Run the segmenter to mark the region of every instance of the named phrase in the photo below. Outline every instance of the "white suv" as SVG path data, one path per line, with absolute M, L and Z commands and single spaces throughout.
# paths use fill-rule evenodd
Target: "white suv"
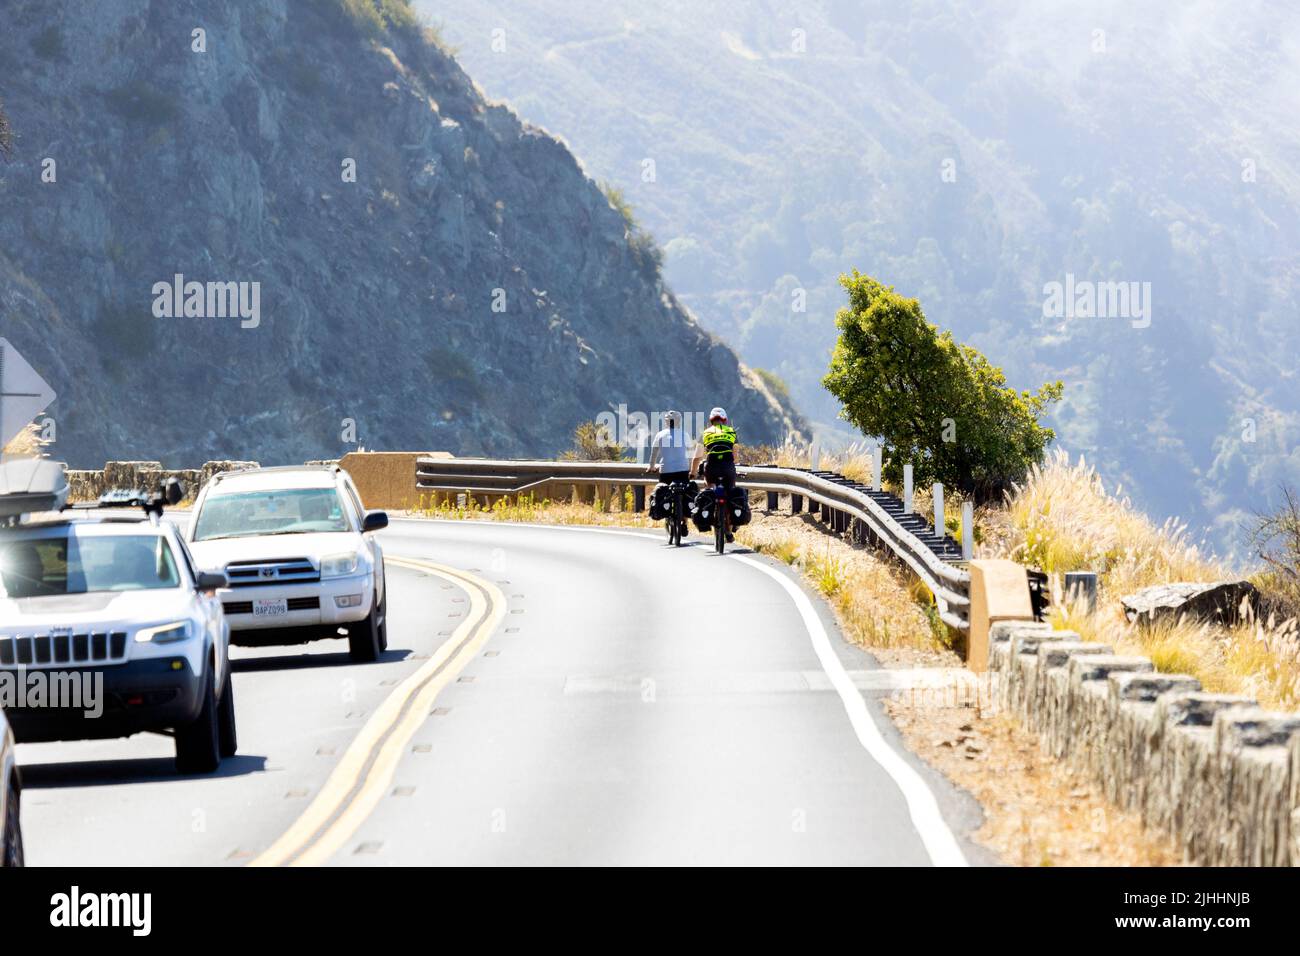
M 373 662 L 387 646 L 386 589 L 382 549 L 371 533 L 388 526 L 386 513 L 365 511 L 351 477 L 337 465 L 254 469 L 217 475 L 200 491 L 186 537 L 195 558 L 204 567 L 225 572 L 230 587 L 220 593 L 234 643 L 240 645 L 293 644 L 340 636 L 340 629 L 346 629 L 352 659 Z
M 44 517 L 0 528 L 0 674 L 6 681 L 36 681 L 69 690 L 82 686 L 92 698 L 77 703 L 32 701 L 7 709 L 7 717 L 18 742 L 126 737 L 142 731 L 174 731 L 177 768 L 182 774 L 215 772 L 222 758 L 235 755 L 237 745 L 227 629 L 216 593 L 227 583 L 221 574 L 201 574 L 196 570 L 175 527 L 154 517 L 98 511 Z

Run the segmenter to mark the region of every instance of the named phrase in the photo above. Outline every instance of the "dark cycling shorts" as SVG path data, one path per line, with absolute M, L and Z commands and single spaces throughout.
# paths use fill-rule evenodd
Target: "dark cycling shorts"
M 690 479 L 690 471 L 681 471 L 675 472 L 660 473 L 658 480 L 660 484 L 669 484 L 673 482 L 688 482 Z
M 736 470 L 734 461 L 729 460 L 723 461 L 708 459 L 705 465 L 705 478 L 711 486 L 720 482 L 728 489 L 734 488 L 736 484 Z

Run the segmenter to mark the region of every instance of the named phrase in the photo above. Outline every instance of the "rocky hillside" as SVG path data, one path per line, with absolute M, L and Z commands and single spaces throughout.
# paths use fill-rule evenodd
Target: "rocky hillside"
M 778 441 L 793 423 L 749 370 L 679 305 L 625 221 L 562 143 L 485 98 L 431 33 L 422 33 L 402 0 L 116 0 L 101 3 L 7 0 L 0 40 L 0 92 L 15 134 L 13 154 L 0 170 L 0 333 L 12 342 L 57 390 L 57 454 L 79 467 L 137 455 L 180 466 L 229 455 L 271 462 L 334 456 L 355 440 L 369 447 L 449 449 L 459 454 L 542 455 L 564 448 L 575 424 L 625 403 L 631 410 L 728 405 L 750 441 Z M 159 293 L 179 273 L 185 283 L 243 283 L 245 316 L 219 316 L 225 288 Z

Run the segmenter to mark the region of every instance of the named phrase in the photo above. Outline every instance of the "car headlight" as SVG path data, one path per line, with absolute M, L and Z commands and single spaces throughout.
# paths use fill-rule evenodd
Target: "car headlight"
M 338 577 L 353 574 L 357 569 L 359 562 L 359 555 L 353 551 L 329 556 L 322 559 L 321 564 L 321 576 L 325 578 Z
M 188 639 L 193 633 L 191 622 L 187 621 L 179 621 L 142 629 L 136 632 L 135 641 L 139 643 L 148 643 L 161 644 L 172 643 Z

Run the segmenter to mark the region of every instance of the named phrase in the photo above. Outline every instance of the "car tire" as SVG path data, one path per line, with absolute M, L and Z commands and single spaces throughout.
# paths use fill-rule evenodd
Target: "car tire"
M 219 744 L 219 753 L 222 758 L 232 757 L 236 754 L 238 745 L 232 678 L 228 669 L 224 687 L 218 710 Z
M 0 866 L 7 868 L 24 867 L 24 852 L 20 822 L 20 793 L 11 780 L 7 785 L 8 791 L 6 806 L 6 818 L 3 824 L 3 843 L 0 847 Z
M 379 649 L 381 653 L 388 649 L 388 636 L 386 606 L 386 589 L 384 595 L 380 603 L 379 634 Z
M 214 772 L 220 764 L 221 754 L 219 707 L 215 692 L 215 679 L 210 666 L 205 669 L 204 700 L 198 716 L 188 724 L 175 728 L 176 770 L 183 774 L 201 774 Z
M 372 602 L 371 612 L 364 620 L 348 625 L 348 635 L 350 656 L 353 662 L 368 663 L 376 661 L 381 653 L 381 633 L 382 611 L 377 602 Z

